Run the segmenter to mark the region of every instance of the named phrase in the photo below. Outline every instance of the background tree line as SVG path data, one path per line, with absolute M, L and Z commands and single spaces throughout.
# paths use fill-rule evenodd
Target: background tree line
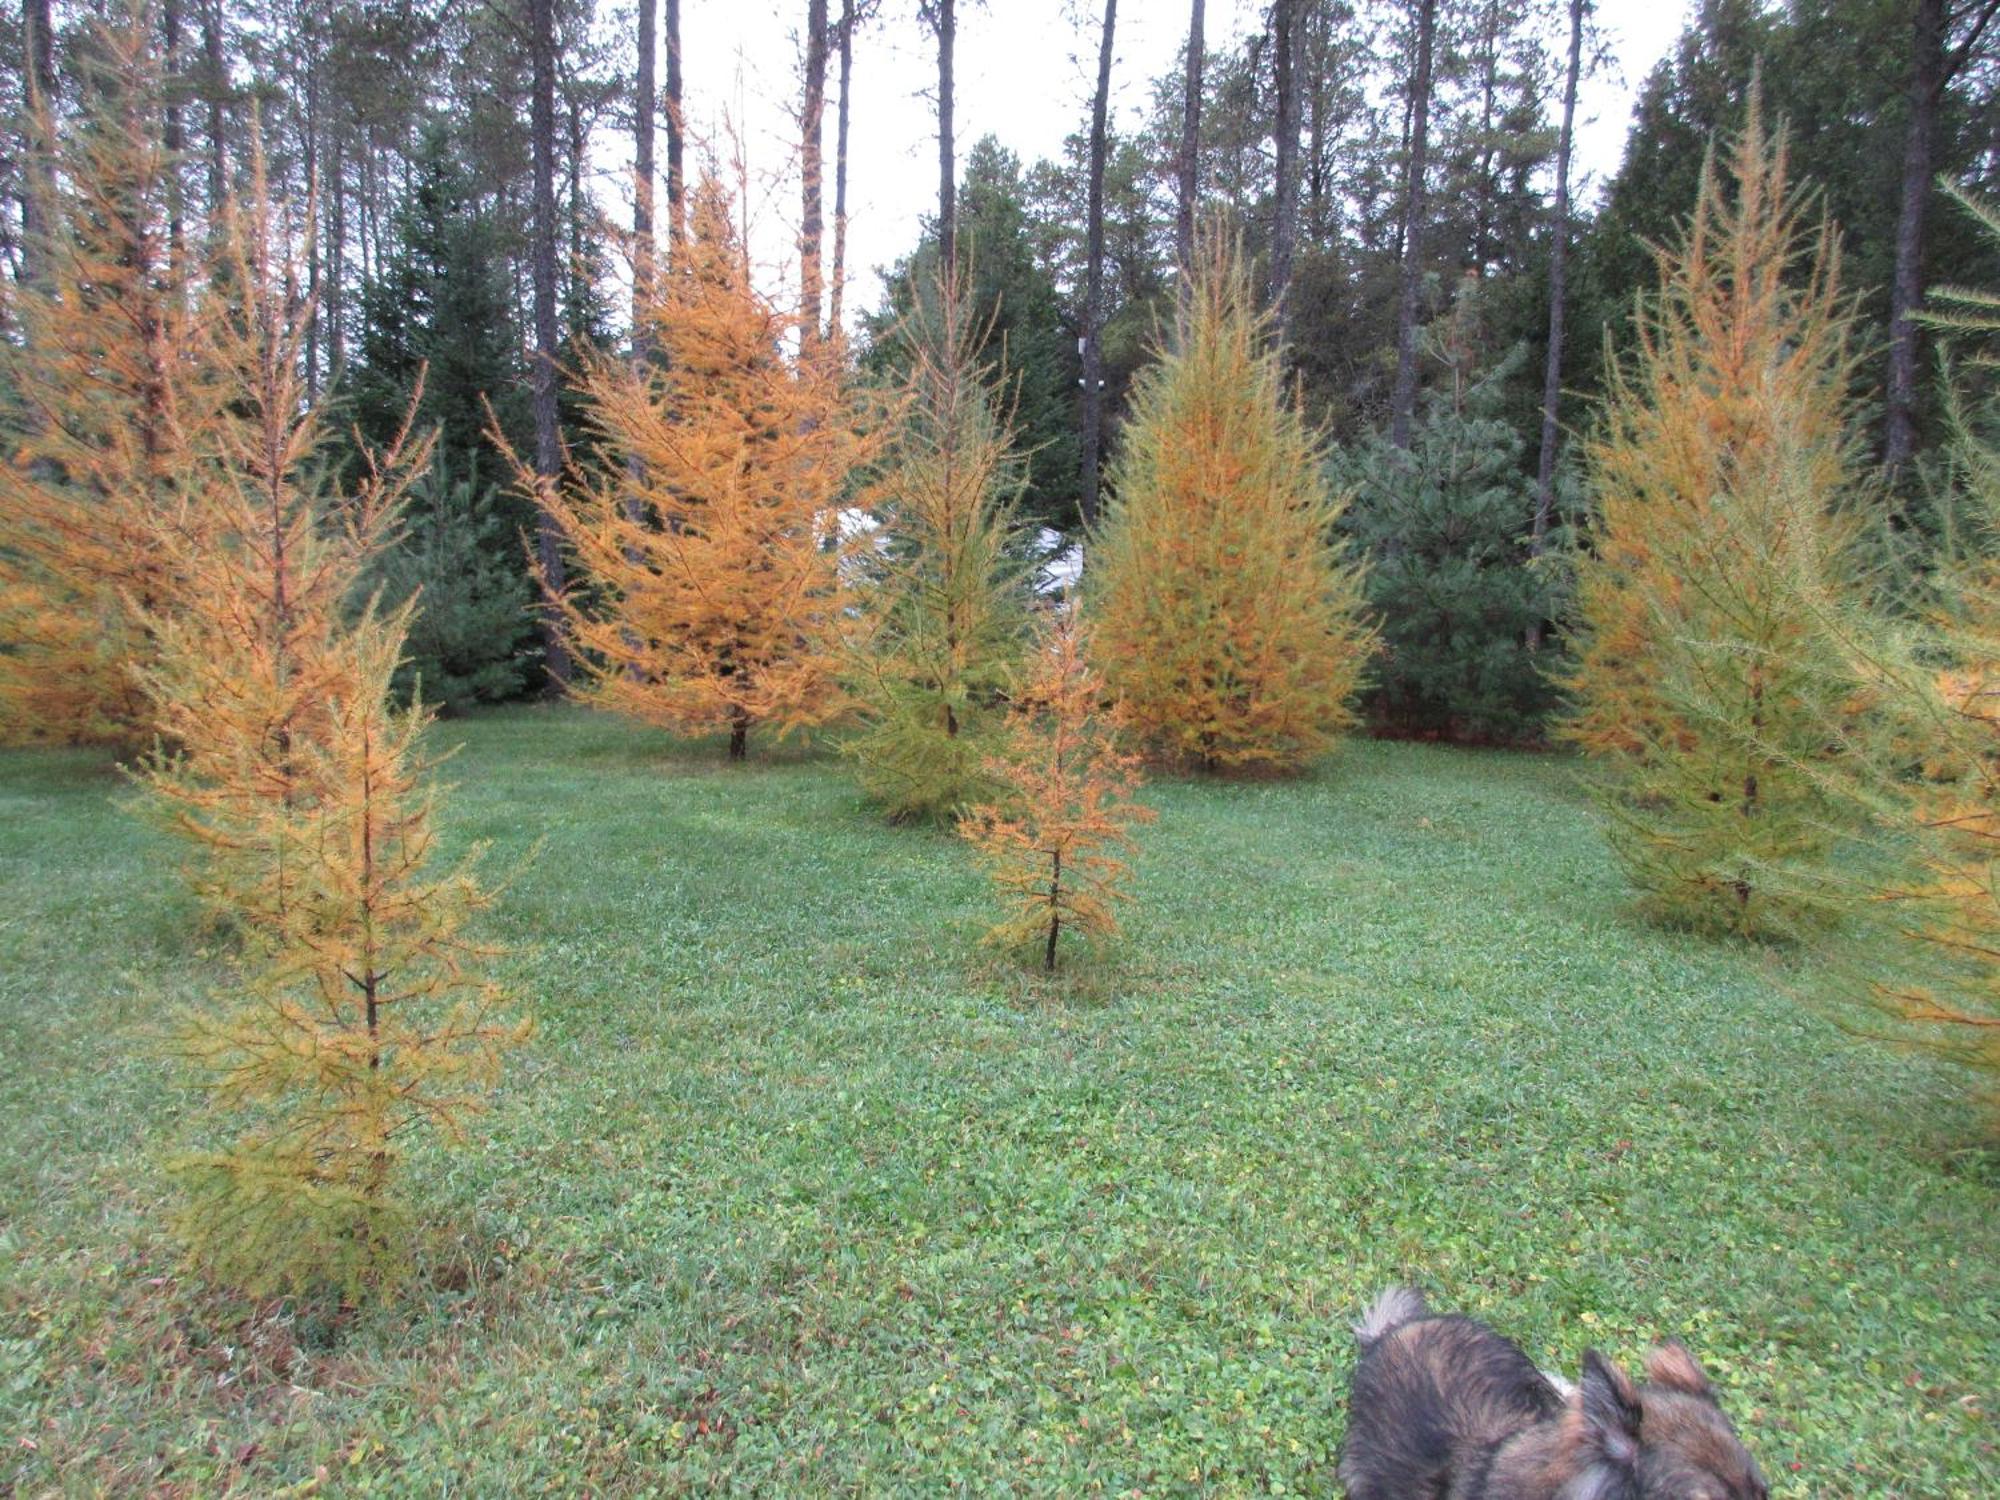
M 1913 312 L 1930 286 L 1978 280 L 1979 247 L 1963 219 L 1934 211 L 1932 179 L 1989 187 L 2000 148 L 1993 0 L 1704 0 L 1679 43 L 1641 84 L 1622 166 L 1594 203 L 1569 181 L 1577 80 L 1604 65 L 1587 0 L 1274 0 L 1252 33 L 1211 39 L 1192 0 L 1183 59 L 1155 80 L 1119 75 L 1115 4 L 1085 7 L 1077 47 L 1097 62 L 1097 88 L 1058 159 L 1026 162 L 953 117 L 957 0 L 801 0 L 797 8 L 799 296 L 815 331 L 855 320 L 854 358 L 884 376 L 908 369 L 897 321 L 945 254 L 963 265 L 981 364 L 996 372 L 1028 456 L 1023 512 L 1063 537 L 1080 532 L 1199 217 L 1219 213 L 1234 226 L 1286 343 L 1288 369 L 1353 498 L 1342 524 L 1375 560 L 1368 592 L 1387 646 L 1367 708 L 1385 728 L 1479 738 L 1536 736 L 1550 705 L 1546 659 L 1568 620 L 1565 556 L 1579 518 L 1569 454 L 1605 381 L 1605 347 L 1629 340 L 1633 303 L 1691 201 L 1705 143 L 1738 127 L 1750 77 L 1762 69 L 1767 110 L 1790 127 L 1793 175 L 1825 195 L 1873 349 L 1855 368 L 1876 457 L 1891 473 L 1884 519 L 1920 539 L 1930 524 L 1925 473 L 1943 435 L 1930 354 Z M 145 13 L 170 74 L 165 147 L 175 160 L 174 236 L 196 237 L 245 171 L 254 128 L 280 201 L 315 205 L 299 236 L 308 391 L 332 391 L 365 442 L 389 441 L 418 369 L 429 368 L 419 420 L 440 430 L 408 539 L 383 568 L 392 595 L 423 587 L 409 670 L 447 707 L 541 690 L 549 673 L 520 535 L 539 526 L 536 507 L 506 485 L 496 435 L 553 475 L 562 453 L 590 447 L 568 379 L 577 348 L 619 348 L 628 333 L 620 262 L 629 232 L 675 240 L 686 150 L 679 110 L 683 72 L 721 64 L 680 55 L 680 0 L 601 9 L 578 0 L 163 0 Z M 851 308 L 845 235 L 849 191 L 848 84 L 913 35 L 936 57 L 939 209 L 877 308 Z M 60 119 L 72 107 L 90 8 L 26 0 L 0 41 L 19 62 L 0 82 L 14 129 L 0 164 L 0 254 L 11 277 L 33 279 L 34 99 Z M 602 184 L 597 164 L 629 138 L 644 189 Z M 1142 87 L 1137 119 L 1109 106 Z

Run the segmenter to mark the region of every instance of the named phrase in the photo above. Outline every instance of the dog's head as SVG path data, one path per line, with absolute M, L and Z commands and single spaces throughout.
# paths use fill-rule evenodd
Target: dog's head
M 1564 1436 L 1584 1465 L 1576 1480 L 1562 1491 L 1562 1500 L 1766 1500 L 1768 1489 L 1763 1476 L 1719 1406 L 1709 1382 L 1689 1351 L 1676 1340 L 1656 1345 L 1646 1359 L 1646 1382 L 1636 1385 L 1624 1371 L 1592 1350 L 1585 1354 L 1582 1379 L 1564 1416 Z

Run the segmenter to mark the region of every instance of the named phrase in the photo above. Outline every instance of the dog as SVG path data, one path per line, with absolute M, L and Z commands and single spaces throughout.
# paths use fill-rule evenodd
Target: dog
M 1362 1352 L 1351 1382 L 1348 1431 L 1338 1470 L 1350 1500 L 1767 1500 L 1766 1481 L 1723 1412 L 1699 1364 L 1678 1340 L 1656 1344 L 1647 1358 L 1643 1384 L 1593 1350 L 1584 1355 L 1581 1378 L 1572 1389 L 1543 1372 L 1514 1344 L 1471 1317 L 1431 1314 L 1420 1295 L 1404 1287 L 1386 1290 L 1354 1330 Z

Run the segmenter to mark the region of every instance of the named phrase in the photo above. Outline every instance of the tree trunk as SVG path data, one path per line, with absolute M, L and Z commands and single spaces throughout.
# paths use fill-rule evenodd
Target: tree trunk
M 1100 449 L 1103 395 L 1101 342 L 1104 242 L 1103 207 L 1108 105 L 1113 54 L 1116 0 L 1105 0 L 1096 92 L 1094 96 L 1090 145 L 1087 218 L 1085 294 L 1082 335 L 1082 399 L 1080 405 L 1080 512 L 1086 531 L 1094 527 L 1098 516 Z
M 655 164 L 655 131 L 657 104 L 656 49 L 657 0 L 637 0 L 637 66 L 634 100 L 634 245 L 632 309 L 634 358 L 642 367 L 650 355 L 650 334 L 643 314 L 651 300 L 654 284 L 655 251 L 654 200 Z
M 1176 258 L 1183 271 L 1192 265 L 1199 189 L 1199 147 L 1203 81 L 1205 0 L 1192 0 L 1185 64 L 1184 105 L 1178 168 L 1178 210 L 1176 230 Z
M 1945 81 L 1946 0 L 1914 0 L 1912 46 L 1907 89 L 1908 118 L 1905 135 L 1891 296 L 1888 369 L 1885 396 L 1884 466 L 1895 476 L 1913 454 L 1920 332 L 1915 317 L 1924 293 L 1922 261 L 1925 220 L 1930 191 L 1938 104 Z
M 953 128 L 953 75 L 955 36 L 955 0 L 931 0 L 933 21 L 938 47 L 939 241 L 943 261 L 947 266 L 955 262 L 955 150 Z
M 828 44 L 828 0 L 807 0 L 803 102 L 801 113 L 801 153 L 800 308 L 802 352 L 817 344 L 823 332 L 823 124 Z
M 1281 339 L 1288 321 L 1286 307 L 1296 243 L 1298 182 L 1297 166 L 1300 125 L 1298 104 L 1299 44 L 1304 29 L 1298 0 L 1276 0 L 1272 13 L 1275 89 L 1276 94 L 1274 200 L 1268 303 L 1276 311 Z
M 843 321 L 846 262 L 848 164 L 853 35 L 857 20 L 855 0 L 843 0 L 839 29 L 839 76 L 840 98 L 837 113 L 833 245 L 828 326 L 837 336 Z
M 1061 855 L 1059 849 L 1052 851 L 1052 872 L 1049 898 L 1050 918 L 1045 950 L 1045 970 L 1052 972 L 1056 967 L 1057 947 L 1061 926 L 1060 906 L 1061 886 Z
M 184 206 L 181 188 L 180 161 L 185 148 L 184 118 L 180 92 L 181 20 L 179 0 L 163 0 L 161 11 L 163 62 L 166 92 L 162 143 L 168 160 L 168 237 L 171 257 L 177 266 L 181 260 L 184 237 Z M 310 161 L 310 139 L 306 144 Z
M 1483 279 L 1490 259 L 1488 249 L 1492 236 L 1493 199 L 1494 114 L 1498 84 L 1500 21 L 1498 0 L 1489 0 L 1481 36 L 1481 108 L 1478 147 L 1479 153 L 1475 190 L 1474 228 L 1470 260 L 1476 274 Z
M 1392 441 L 1397 450 L 1409 449 L 1416 394 L 1416 343 L 1418 307 L 1422 275 L 1422 233 L 1426 208 L 1427 141 L 1437 0 L 1417 0 L 1417 44 L 1410 82 L 1410 123 L 1402 222 L 1402 277 L 1397 319 L 1397 367 L 1392 399 Z
M 1559 413 L 1566 310 L 1566 260 L 1569 236 L 1569 180 L 1575 110 L 1579 83 L 1583 24 L 1587 0 L 1569 0 L 1569 45 L 1557 155 L 1549 279 L 1549 315 L 1535 509 L 1530 540 L 1530 556 L 1542 556 L 1553 517 L 1554 483 L 1559 435 Z M 1532 650 L 1542 644 L 1542 623 L 1538 620 L 1530 628 L 1528 643 Z
M 328 262 L 325 274 L 329 385 L 340 379 L 345 365 L 344 295 L 346 240 L 346 213 L 344 138 L 337 125 L 329 135 Z
M 228 182 L 226 143 L 226 101 L 229 88 L 229 77 L 224 53 L 222 0 L 204 0 L 202 7 L 202 37 L 207 94 L 208 208 L 212 222 L 228 197 Z
M 54 206 L 53 130 L 58 94 L 50 0 L 24 0 L 22 34 L 25 70 L 24 79 L 28 105 L 22 154 L 23 168 L 21 278 L 31 285 L 46 277 L 41 264 L 50 227 L 46 215 Z
M 536 471 L 544 485 L 559 483 L 561 460 L 557 399 L 558 322 L 557 317 L 557 213 L 555 189 L 555 65 L 552 0 L 529 0 L 532 89 L 531 114 L 534 190 L 532 221 L 533 311 L 536 349 L 532 372 L 532 399 L 536 436 Z M 551 602 L 543 602 L 542 633 L 549 679 L 558 688 L 570 680 L 570 663 L 558 612 Z M 537 557 L 547 584 L 558 591 L 564 583 L 564 563 L 556 523 L 545 507 L 537 511 Z
M 665 0 L 667 165 L 670 257 L 677 259 L 685 236 L 684 124 L 682 106 L 682 62 L 680 16 L 680 0 Z
M 730 737 L 728 747 L 728 760 L 736 763 L 747 759 L 747 743 L 751 722 L 748 712 L 739 706 L 732 709 L 730 720 Z

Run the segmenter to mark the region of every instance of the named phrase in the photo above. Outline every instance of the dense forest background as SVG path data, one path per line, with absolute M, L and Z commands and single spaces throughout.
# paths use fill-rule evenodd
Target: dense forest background
M 1867 342 L 1853 368 L 1880 474 L 1882 532 L 1921 541 L 1935 529 L 1928 477 L 1943 438 L 1935 348 L 1914 314 L 1932 286 L 1986 281 L 1972 224 L 1934 191 L 1938 177 L 1981 191 L 2000 173 L 1999 0 L 1704 0 L 1680 41 L 1639 87 L 1623 163 L 1594 202 L 1573 195 L 1570 147 L 1577 79 L 1606 64 L 1587 0 L 1273 0 L 1260 30 L 1205 47 L 1200 0 L 1186 7 L 1191 42 L 1179 67 L 1147 83 L 1151 107 L 1137 129 L 1113 117 L 1116 4 L 1079 6 L 1077 49 L 1101 59 L 1096 93 L 1060 158 L 1025 162 L 951 108 L 957 0 L 799 0 L 795 55 L 768 60 L 797 79 L 799 149 L 791 160 L 741 166 L 780 174 L 797 213 L 793 287 L 809 328 L 850 329 L 857 366 L 888 378 L 906 365 L 898 320 L 946 254 L 966 266 L 982 337 L 1030 454 L 1026 502 L 1050 549 L 1086 532 L 1135 374 L 1147 361 L 1197 223 L 1241 234 L 1308 412 L 1335 440 L 1334 478 L 1354 496 L 1342 523 L 1372 558 L 1368 595 L 1386 640 L 1368 708 L 1382 729 L 1483 740 L 1538 735 L 1567 610 L 1565 552 L 1589 541 L 1570 458 L 1663 244 L 1692 208 L 1708 142 L 1738 128 L 1753 76 L 1790 135 L 1793 171 L 1835 220 Z M 392 439 L 422 370 L 420 417 L 440 438 L 404 540 L 381 568 L 391 597 L 423 589 L 409 669 L 449 709 L 545 689 L 524 537 L 537 521 L 510 484 L 498 440 L 549 465 L 558 447 L 587 457 L 592 440 L 563 378 L 579 347 L 624 345 L 635 246 L 674 242 L 688 183 L 708 159 L 735 173 L 730 142 L 686 140 L 679 107 L 687 79 L 726 61 L 682 54 L 681 0 L 598 7 L 586 0 L 163 0 L 146 13 L 171 76 L 165 147 L 179 162 L 176 234 L 194 235 L 247 172 L 256 140 L 303 246 L 307 390 L 335 395 L 361 446 Z M 874 167 L 848 155 L 847 86 L 892 39 L 933 59 L 940 144 L 938 209 L 876 306 L 853 306 L 844 227 L 851 182 Z M 58 116 L 90 107 L 92 8 L 31 0 L 5 18 L 7 149 L 0 156 L 0 259 L 11 278 L 33 277 L 34 98 Z M 599 192 L 611 159 L 639 163 L 634 182 Z

